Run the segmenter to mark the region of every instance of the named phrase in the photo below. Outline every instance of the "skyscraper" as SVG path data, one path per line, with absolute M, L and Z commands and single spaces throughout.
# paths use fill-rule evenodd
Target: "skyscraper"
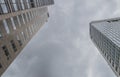
M 8 67 L 11 63 L 21 51 L 31 39 L 41 27 L 47 20 L 49 16 L 48 10 L 47 6 L 50 5 L 54 4 L 54 1 L 52 0 L 0 0 L 0 77 L 3 73 Z
M 113 71 L 117 76 L 118 77 L 120 77 L 120 20 L 119 18 L 115 18 L 113 19 L 108 19 L 99 21 L 95 21 L 90 23 L 90 36 L 92 40 L 100 52 L 107 62 L 110 67 L 111 67 Z

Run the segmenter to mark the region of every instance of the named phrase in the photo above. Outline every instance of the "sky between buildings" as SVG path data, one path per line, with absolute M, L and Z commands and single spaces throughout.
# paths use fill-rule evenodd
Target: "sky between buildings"
M 55 5 L 50 7 L 49 9 L 50 13 L 50 17 L 48 21 L 29 43 L 11 65 L 8 69 L 3 75 L 2 77 L 115 77 L 114 73 L 112 71 L 104 59 L 100 54 L 95 46 L 94 46 L 89 37 L 89 23 L 94 20 L 95 20 L 118 17 L 120 16 L 120 0 L 55 0 Z

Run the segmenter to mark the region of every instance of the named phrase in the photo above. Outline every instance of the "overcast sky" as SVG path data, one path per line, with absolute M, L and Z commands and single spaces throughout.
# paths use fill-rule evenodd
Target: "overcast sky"
M 50 16 L 49 20 L 39 31 L 33 38 L 20 54 L 11 65 L 8 69 L 3 75 L 2 77 L 115 77 L 114 73 L 112 71 L 104 59 L 91 41 L 89 37 L 89 23 L 94 20 L 98 20 L 102 19 L 118 17 L 120 16 L 120 0 L 55 0 L 55 5 L 51 7 L 49 7 Z

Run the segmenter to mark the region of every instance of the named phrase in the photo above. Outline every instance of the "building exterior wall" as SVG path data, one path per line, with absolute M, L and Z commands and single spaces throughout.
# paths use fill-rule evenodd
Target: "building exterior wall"
M 47 20 L 49 16 L 48 10 L 47 6 L 50 5 L 54 4 L 54 1 L 52 0 L 0 0 L 0 74 L 1 76 L 11 63 L 17 56 L 27 44 L 32 38 L 36 33 L 44 24 Z
M 120 21 L 117 17 L 116 19 L 111 19 L 99 21 L 97 21 L 90 23 L 90 35 L 91 39 L 94 43 L 100 52 L 107 62 L 110 67 L 111 67 L 113 71 L 117 76 L 118 77 L 120 77 L 120 28 L 119 23 L 120 25 Z

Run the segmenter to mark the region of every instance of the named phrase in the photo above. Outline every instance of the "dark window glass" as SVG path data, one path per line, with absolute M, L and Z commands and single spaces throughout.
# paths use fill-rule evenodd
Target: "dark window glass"
M 7 58 L 8 61 L 9 59 L 9 57 L 10 55 L 6 46 L 2 46 L 2 48 Z
M 0 68 L 2 68 L 2 64 L 0 62 Z
M 34 0 L 30 0 L 30 4 L 31 8 L 34 8 L 35 7 Z
M 16 46 L 13 40 L 9 41 L 11 42 L 12 47 L 15 53 L 17 50 Z
M 17 40 L 20 46 L 22 46 L 22 41 L 21 41 L 19 36 L 17 34 Z

